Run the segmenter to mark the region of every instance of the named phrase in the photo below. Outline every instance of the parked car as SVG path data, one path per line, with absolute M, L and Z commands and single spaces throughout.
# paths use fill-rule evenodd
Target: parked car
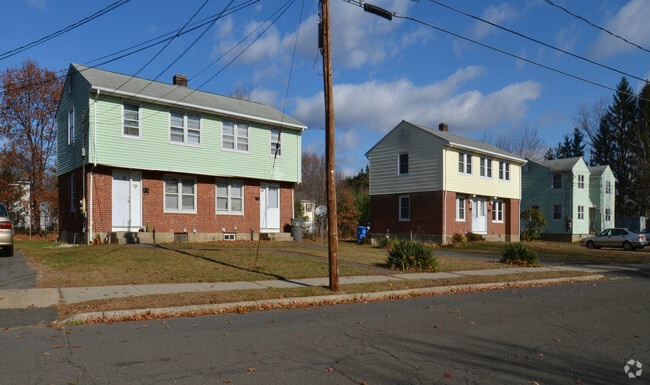
M 647 237 L 645 233 L 639 233 L 626 228 L 611 228 L 603 231 L 598 235 L 581 239 L 580 242 L 582 246 L 585 246 L 590 249 L 604 247 L 621 247 L 627 251 L 644 248 L 648 243 Z
M 4 205 L 0 204 L 0 248 L 3 256 L 13 256 L 14 242 L 13 229 L 12 220 L 7 211 Z

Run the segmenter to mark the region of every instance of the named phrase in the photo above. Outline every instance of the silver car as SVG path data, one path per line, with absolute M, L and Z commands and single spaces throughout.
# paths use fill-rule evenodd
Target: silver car
M 604 247 L 621 247 L 625 250 L 628 251 L 636 249 L 641 249 L 648 244 L 646 234 L 636 232 L 626 228 L 612 228 L 602 231 L 599 235 L 581 239 L 580 244 L 590 249 Z
M 4 205 L 0 204 L 0 247 L 2 252 L 0 255 L 9 257 L 13 256 L 14 242 L 14 237 L 12 221 Z

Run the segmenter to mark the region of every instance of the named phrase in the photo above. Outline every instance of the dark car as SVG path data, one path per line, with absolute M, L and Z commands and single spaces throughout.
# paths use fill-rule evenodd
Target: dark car
M 621 247 L 625 250 L 628 251 L 636 249 L 641 249 L 648 244 L 646 233 L 641 233 L 625 228 L 612 228 L 602 231 L 599 235 L 581 239 L 580 244 L 590 249 L 604 247 Z
M 13 229 L 12 220 L 7 211 L 4 205 L 0 204 L 0 248 L 2 252 L 0 255 L 7 256 L 13 256 L 14 242 Z

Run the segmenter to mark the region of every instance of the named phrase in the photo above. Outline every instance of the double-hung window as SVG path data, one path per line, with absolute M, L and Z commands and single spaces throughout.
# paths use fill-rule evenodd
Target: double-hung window
M 561 189 L 562 187 L 562 175 L 560 174 L 553 174 L 552 179 L 552 189 Z
M 554 220 L 558 220 L 562 219 L 562 206 L 560 205 L 553 205 L 553 218 Z
M 270 155 L 273 157 L 281 157 L 282 154 L 281 149 L 281 138 L 279 129 L 271 129 L 270 132 Z
M 249 149 L 249 128 L 248 124 L 229 121 L 223 121 L 222 126 L 222 149 L 231 151 L 248 153 Z
M 582 205 L 578 205 L 577 210 L 577 219 L 580 220 L 584 220 L 584 206 Z
M 140 108 L 138 105 L 126 103 L 123 103 L 123 136 L 138 138 L 140 137 Z
M 201 121 L 200 116 L 179 112 L 172 111 L 170 114 L 170 142 L 199 146 L 201 143 Z
M 583 190 L 584 188 L 585 176 L 583 175 L 578 175 L 577 177 L 578 185 L 578 189 Z
M 196 204 L 197 200 L 196 187 L 196 179 L 176 176 L 165 176 L 164 181 L 165 196 L 164 201 L 164 211 L 167 212 L 192 213 L 196 213 Z
M 610 181 L 606 181 L 605 184 L 605 193 L 607 194 L 611 194 L 611 190 L 612 190 L 611 186 L 611 182 Z
M 471 175 L 472 174 L 471 163 L 471 158 L 472 158 L 471 154 L 463 153 L 459 153 L 459 173 Z
M 492 178 L 492 160 L 487 158 L 480 158 L 480 175 L 481 177 Z
M 216 202 L 217 206 L 216 210 L 217 214 L 233 214 L 244 215 L 244 185 L 240 182 L 230 181 L 232 182 L 224 181 L 217 181 L 216 186 Z
M 605 209 L 605 221 L 611 221 L 611 209 Z
M 465 221 L 466 216 L 465 215 L 466 199 L 463 197 L 457 197 L 456 200 L 456 220 L 459 221 Z
M 493 201 L 492 218 L 493 222 L 503 222 L 504 201 L 495 201 L 494 203 Z
M 510 179 L 510 167 L 509 163 L 501 161 L 500 163 L 499 161 L 499 179 L 505 181 L 509 181 Z
M 401 175 L 405 175 L 409 173 L 409 154 L 407 153 L 400 153 L 398 159 L 398 174 Z
M 74 109 L 70 109 L 68 113 L 68 143 L 69 145 L 73 143 L 74 139 Z
M 400 196 L 399 199 L 399 220 L 402 221 L 409 221 L 410 219 L 410 196 L 406 195 L 407 196 Z

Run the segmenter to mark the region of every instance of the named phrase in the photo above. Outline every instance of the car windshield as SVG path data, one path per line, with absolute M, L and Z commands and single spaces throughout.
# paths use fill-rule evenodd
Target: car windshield
M 0 204 L 0 217 L 8 217 L 8 214 L 4 205 Z

